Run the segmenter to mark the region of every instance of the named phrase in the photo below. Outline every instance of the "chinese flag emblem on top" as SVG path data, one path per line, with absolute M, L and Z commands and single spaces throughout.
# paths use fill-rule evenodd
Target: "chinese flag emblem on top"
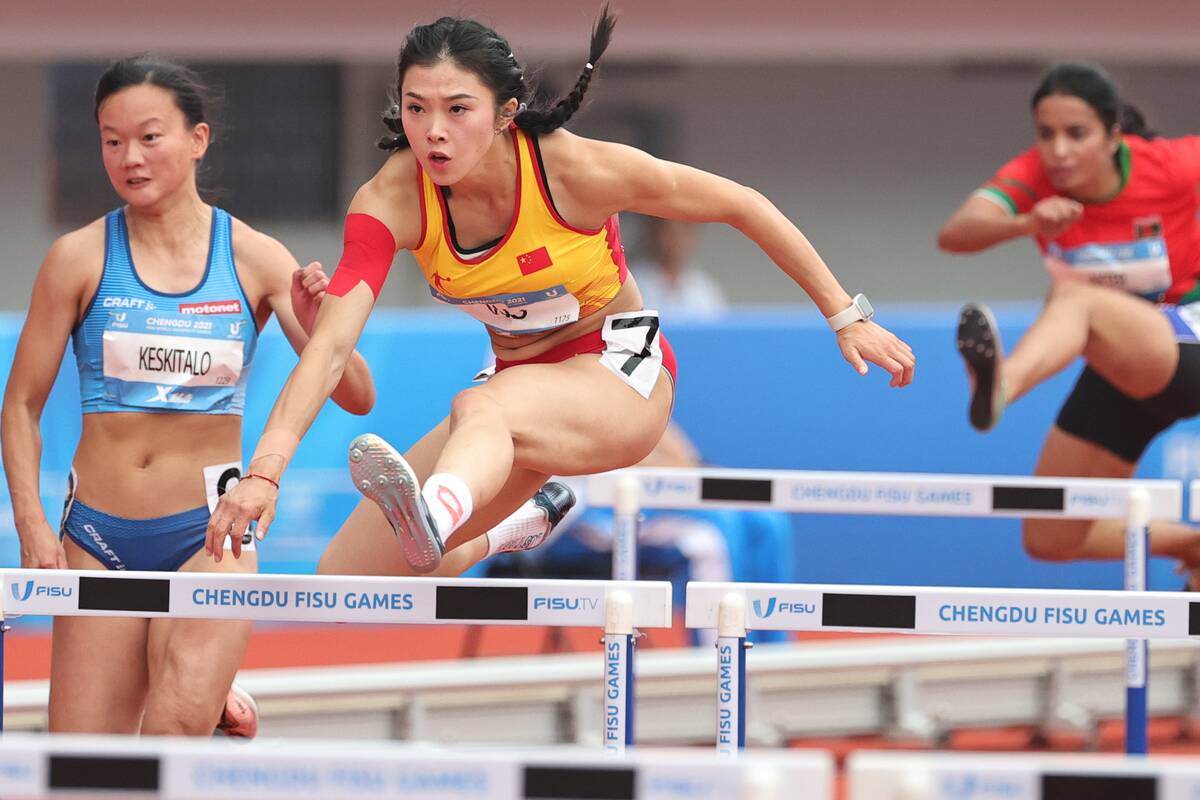
M 528 275 L 548 267 L 553 263 L 546 247 L 544 246 L 537 249 L 518 256 L 517 263 L 520 270 L 523 275 Z

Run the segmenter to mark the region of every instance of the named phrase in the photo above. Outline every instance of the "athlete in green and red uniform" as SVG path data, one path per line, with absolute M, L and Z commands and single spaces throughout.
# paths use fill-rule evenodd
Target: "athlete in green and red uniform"
M 958 346 L 972 379 L 970 422 L 982 431 L 997 424 L 1005 406 L 1083 355 L 1088 363 L 1047 438 L 1036 469 L 1037 474 L 1128 478 L 1152 438 L 1176 421 L 1200 413 L 1200 293 L 1200 226 L 1197 222 L 1200 138 L 1156 139 L 1135 110 L 1122 104 L 1110 79 L 1099 68 L 1065 63 L 1050 70 L 1032 96 L 1036 145 L 1004 166 L 948 219 L 938 239 L 942 249 L 956 253 L 975 252 L 1017 237 L 1033 235 L 1055 280 L 1043 311 L 1009 358 L 1004 357 L 994 319 L 985 305 L 964 306 L 958 328 Z M 1025 546 L 1032 556 L 1050 560 L 1119 559 L 1123 554 L 1125 533 L 1119 521 L 1031 520 L 1025 523 Z M 1178 558 L 1188 570 L 1200 570 L 1200 532 L 1178 523 L 1154 523 L 1151 536 L 1152 553 Z

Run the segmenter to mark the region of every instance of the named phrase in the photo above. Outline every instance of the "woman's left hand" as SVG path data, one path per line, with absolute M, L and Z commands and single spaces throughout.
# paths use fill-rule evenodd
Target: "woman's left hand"
M 912 382 L 915 363 L 915 356 L 910 346 L 883 327 L 868 320 L 853 323 L 837 332 L 838 343 L 845 358 L 862 376 L 868 372 L 867 362 L 873 363 L 887 370 L 892 375 L 890 387 L 904 387 Z
M 294 313 L 305 333 L 311 335 L 316 316 L 330 281 L 323 271 L 320 262 L 312 262 L 307 266 L 297 270 L 293 274 L 290 293 Z

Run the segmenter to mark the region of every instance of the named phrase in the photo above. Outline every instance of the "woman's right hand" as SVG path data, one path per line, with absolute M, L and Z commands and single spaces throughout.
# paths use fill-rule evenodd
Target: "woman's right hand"
M 1078 221 L 1083 215 L 1084 207 L 1082 203 L 1069 198 L 1056 196 L 1042 199 L 1036 203 L 1027 215 L 1031 234 L 1043 239 L 1052 240 L 1058 237 Z
M 205 551 L 218 562 L 222 559 L 226 536 L 230 537 L 233 558 L 240 558 L 243 538 L 251 522 L 258 521 L 255 533 L 256 539 L 261 541 L 265 536 L 275 516 L 278 494 L 275 485 L 266 480 L 246 474 L 235 486 L 220 497 L 216 508 L 210 518 L 206 532 Z
M 44 520 L 21 532 L 20 540 L 21 550 L 21 567 L 28 569 L 68 569 L 63 542 L 50 526 Z

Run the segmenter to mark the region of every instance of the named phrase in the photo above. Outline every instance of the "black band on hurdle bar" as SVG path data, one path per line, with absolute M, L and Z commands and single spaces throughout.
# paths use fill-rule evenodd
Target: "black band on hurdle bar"
M 48 789 L 155 791 L 160 790 L 160 761 L 158 757 L 90 756 L 58 755 L 50 754 L 48 769 Z
M 528 620 L 528 587 L 491 587 L 438 585 L 436 589 L 436 620 Z
M 170 582 L 166 579 L 104 578 L 80 576 L 78 610 L 95 610 L 168 613 L 170 609 Z
M 1189 601 L 1188 628 L 1188 636 L 1194 636 L 1200 635 L 1200 602 Z
M 1096 776 L 1062 775 L 1047 774 L 1041 777 L 1041 800 L 1154 800 L 1158 798 L 1156 778 L 1151 776 Z
M 758 502 L 768 504 L 772 502 L 773 496 L 773 484 L 771 480 L 761 479 L 721 478 L 702 478 L 701 483 L 700 496 L 702 500 L 723 501 Z
M 527 800 L 561 800 L 565 798 L 572 800 L 635 800 L 636 779 L 635 770 L 631 768 L 586 768 L 529 766 L 524 769 L 523 797 Z
M 916 598 L 912 595 L 881 595 L 822 593 L 822 626 L 838 627 L 915 629 L 915 612 Z
M 994 486 L 992 492 L 992 510 L 1033 511 L 1065 511 L 1065 490 L 1061 487 L 1009 486 Z

